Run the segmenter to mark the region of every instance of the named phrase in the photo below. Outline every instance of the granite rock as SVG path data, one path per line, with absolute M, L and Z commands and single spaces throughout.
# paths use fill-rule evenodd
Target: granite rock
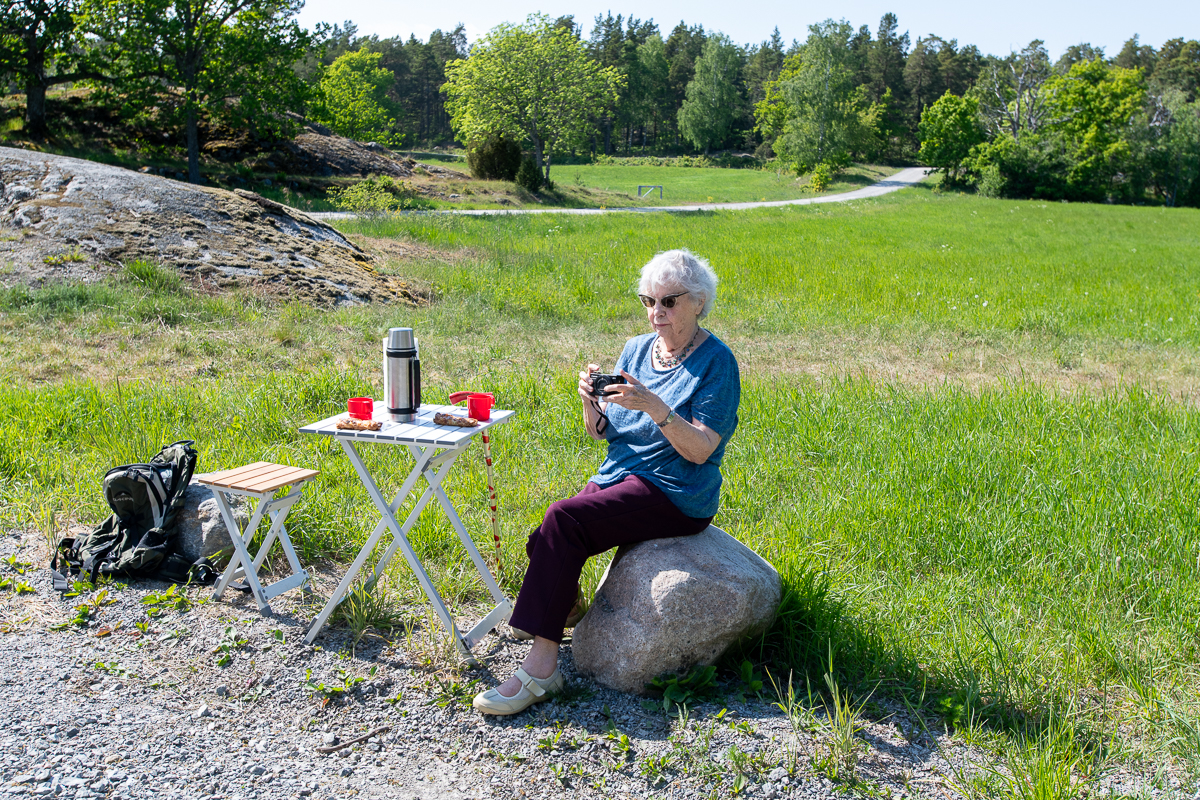
M 714 525 L 694 536 L 659 539 L 620 548 L 605 575 L 588 612 L 573 631 L 572 650 L 576 668 L 604 685 L 621 691 L 645 693 L 645 685 L 657 675 L 714 663 L 726 649 L 744 637 L 759 634 L 772 623 L 781 599 L 782 587 L 778 572 L 756 553 Z
M 232 543 L 211 488 L 193 482 L 185 489 L 184 504 L 177 517 L 176 551 L 192 562 L 203 557 L 210 557 L 223 550 L 232 552 Z M 248 504 L 242 497 L 236 497 L 232 507 L 236 523 L 244 530 L 249 519 Z

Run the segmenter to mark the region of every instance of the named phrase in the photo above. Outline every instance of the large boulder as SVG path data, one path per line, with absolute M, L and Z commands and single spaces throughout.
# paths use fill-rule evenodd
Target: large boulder
M 232 542 L 213 493 L 209 487 L 193 482 L 185 490 L 184 503 L 177 516 L 176 551 L 192 562 L 202 557 L 210 557 L 221 551 L 232 552 Z M 248 504 L 244 498 L 236 497 L 231 507 L 237 524 L 244 530 L 249 519 Z
M 51 282 L 100 280 L 118 271 L 119 265 L 142 260 L 172 268 L 198 287 L 256 287 L 266 292 L 325 305 L 343 305 L 370 302 L 414 303 L 419 299 L 402 280 L 377 272 L 370 256 L 327 223 L 253 193 L 198 186 L 109 165 L 53 154 L 0 147 L 0 288 L 20 284 L 38 286 Z
M 572 650 L 575 667 L 609 688 L 642 694 L 652 678 L 667 672 L 685 672 L 694 666 L 713 664 L 726 649 L 743 637 L 760 634 L 772 623 L 781 599 L 782 587 L 778 572 L 756 553 L 714 525 L 694 536 L 658 539 L 619 549 L 603 578 L 589 611 L 573 631 Z

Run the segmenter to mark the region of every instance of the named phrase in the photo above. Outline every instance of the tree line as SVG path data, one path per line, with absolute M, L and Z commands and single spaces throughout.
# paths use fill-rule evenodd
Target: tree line
M 179 121 L 185 132 L 190 177 L 199 181 L 199 118 L 213 119 L 283 135 L 304 117 L 359 139 L 412 147 L 458 142 L 469 147 L 506 137 L 527 151 L 546 180 L 555 158 L 608 155 L 709 153 L 737 149 L 799 170 L 836 169 L 852 160 L 904 163 L 921 160 L 943 171 L 947 179 L 995 195 L 1194 204 L 1200 191 L 1197 88 L 1200 83 L 1200 43 L 1173 38 L 1157 50 L 1132 37 L 1114 58 L 1087 43 L 1073 46 L 1054 61 L 1039 40 L 1019 52 L 998 57 L 934 34 L 912 39 L 893 14 L 885 14 L 875 29 L 832 19 L 809 27 L 804 39 L 786 42 L 777 28 L 761 43 L 738 44 L 720 32 L 681 22 L 666 32 L 653 21 L 610 14 L 596 17 L 587 35 L 573 17 L 532 16 L 522 24 L 503 24 L 469 46 L 462 26 L 421 39 L 359 35 L 353 23 L 302 30 L 295 21 L 300 0 L 13 0 L 0 15 L 0 79 L 26 96 L 26 136 L 47 134 L 46 89 L 83 81 L 129 109 Z
M 1071 48 L 1053 64 L 1042 42 L 1036 41 L 1008 58 L 991 60 L 971 88 L 960 96 L 948 92 L 926 109 L 919 123 L 920 160 L 943 171 L 948 182 L 971 184 L 984 194 L 1003 197 L 1134 203 L 1156 201 L 1168 205 L 1200 206 L 1200 42 L 1174 38 L 1157 50 L 1139 43 L 1135 35 L 1112 60 L 1088 44 Z

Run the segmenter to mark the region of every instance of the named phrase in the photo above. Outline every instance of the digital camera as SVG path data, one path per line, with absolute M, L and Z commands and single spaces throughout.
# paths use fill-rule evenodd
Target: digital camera
M 609 385 L 625 384 L 626 380 L 623 376 L 616 374 L 591 373 L 592 390 L 591 395 L 598 397 L 608 396 L 615 393 L 605 391 Z

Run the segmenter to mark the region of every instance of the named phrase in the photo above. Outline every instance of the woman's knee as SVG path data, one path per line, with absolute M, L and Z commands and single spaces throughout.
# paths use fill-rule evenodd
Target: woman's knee
M 529 541 L 529 549 L 536 547 L 539 542 L 543 542 L 553 548 L 563 545 L 574 546 L 582 546 L 579 521 L 570 513 L 569 500 L 560 500 L 550 505 L 545 514 L 542 524 L 531 533 Z

